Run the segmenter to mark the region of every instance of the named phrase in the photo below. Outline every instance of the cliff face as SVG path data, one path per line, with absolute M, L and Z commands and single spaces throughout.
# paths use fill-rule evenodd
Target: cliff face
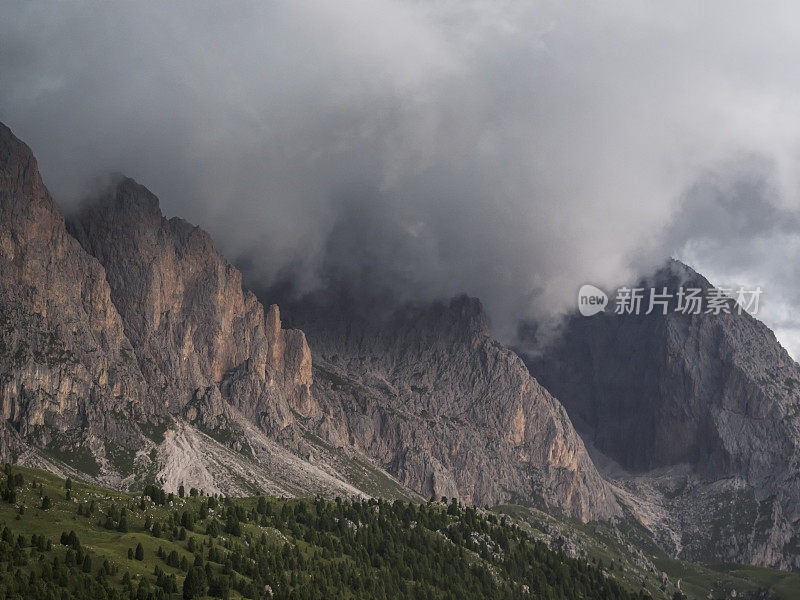
M 153 195 L 127 178 L 75 215 L 68 227 L 42 182 L 32 151 L 4 126 L 0 128 L 0 411 L 12 426 L 0 432 L 1 458 L 49 468 L 61 473 L 80 473 L 116 487 L 135 487 L 153 478 L 176 486 L 181 482 L 228 493 L 268 490 L 289 495 L 301 491 L 358 493 L 332 470 L 321 471 L 276 443 L 277 432 L 291 431 L 295 414 L 313 414 L 310 352 L 302 332 L 282 329 L 277 305 L 265 310 L 253 295 L 242 290 L 240 274 L 215 250 L 208 234 L 178 219 L 164 220 Z
M 586 441 L 619 464 L 627 473 L 621 477 L 639 490 L 667 493 L 659 499 L 679 533 L 676 547 L 687 557 L 708 560 L 741 560 L 776 566 L 800 566 L 797 553 L 800 488 L 796 475 L 800 459 L 800 366 L 788 356 L 767 327 L 747 314 L 739 314 L 731 302 L 731 314 L 684 315 L 679 313 L 619 316 L 607 314 L 569 319 L 560 340 L 536 359 L 528 361 L 532 373 L 561 400 Z M 683 264 L 674 262 L 653 277 L 652 285 L 675 293 L 679 287 L 708 289 L 709 282 Z
M 118 308 L 126 333 L 134 347 L 140 368 L 151 385 L 163 389 L 171 411 L 184 411 L 193 416 L 213 419 L 219 416 L 208 403 L 217 396 L 270 431 L 278 431 L 293 422 L 292 410 L 304 413 L 312 410 L 310 352 L 302 332 L 282 329 L 277 305 L 265 310 L 252 293 L 242 289 L 241 275 L 215 248 L 208 233 L 178 218 L 166 220 L 160 211 L 157 198 L 130 179 L 123 179 L 107 194 L 87 204 L 70 219 L 70 231 L 87 251 L 103 265 L 113 301 Z
M 123 409 L 138 417 L 145 412 L 153 397 L 145 392 L 143 377 L 133 357 L 133 349 L 125 334 L 122 320 L 112 301 L 102 266 L 84 252 L 78 242 L 67 233 L 62 215 L 53 202 L 41 179 L 32 152 L 0 123 L 0 309 L 2 313 L 0 362 L 3 373 L 0 383 L 0 411 L 21 435 L 35 435 L 45 443 L 60 435 L 71 439 L 74 428 L 81 427 L 96 431 L 122 428 L 121 439 L 133 434 L 125 424 L 96 418 L 98 411 L 112 413 Z
M 104 266 L 111 293 L 146 380 L 163 390 L 170 411 L 177 411 L 213 429 L 225 428 L 225 408 L 231 406 L 272 435 L 296 424 L 299 437 L 306 431 L 362 453 L 396 476 L 402 484 L 422 494 L 456 496 L 470 502 L 495 503 L 515 497 L 526 499 L 539 497 L 585 519 L 616 514 L 616 502 L 597 474 L 561 406 L 532 379 L 518 358 L 489 338 L 485 317 L 477 301 L 461 300 L 450 305 L 400 316 L 388 329 L 365 329 L 359 334 L 373 343 L 359 345 L 344 331 L 318 337 L 321 353 L 339 349 L 342 357 L 367 356 L 355 374 L 372 393 L 376 379 L 389 377 L 390 386 L 400 386 L 404 394 L 386 398 L 384 389 L 370 398 L 368 410 L 355 409 L 359 388 L 334 384 L 340 364 L 325 360 L 316 371 L 319 382 L 312 390 L 311 354 L 302 331 L 282 329 L 276 305 L 265 311 L 252 293 L 243 291 L 240 273 L 217 252 L 208 234 L 176 218 L 167 220 L 161 214 L 156 197 L 130 179 L 120 181 L 111 193 L 87 204 L 70 219 L 70 232 Z M 375 369 L 379 363 L 395 373 L 384 377 Z M 399 409 L 405 418 L 391 414 Z
M 0 411 L 12 427 L 0 428 L 0 457 L 94 479 L 123 489 L 154 480 L 175 489 L 180 483 L 222 493 L 373 495 L 406 498 L 456 496 L 468 503 L 491 504 L 512 500 L 540 501 L 584 520 L 622 515 L 619 499 L 674 554 L 690 559 L 745 562 L 800 569 L 800 371 L 767 328 L 747 314 L 577 317 L 567 322 L 561 339 L 527 367 L 517 355 L 492 339 L 480 302 L 470 298 L 390 309 L 394 305 L 325 292 L 288 305 L 289 322 L 305 330 L 283 328 L 277 305 L 266 308 L 242 286 L 242 276 L 216 249 L 207 233 L 177 218 L 164 219 L 155 196 L 132 180 L 122 179 L 65 221 L 43 185 L 31 150 L 0 125 Z M 653 279 L 657 287 L 708 287 L 708 281 L 675 262 Z M 572 422 L 582 434 L 612 483 L 600 476 Z
M 351 444 L 373 458 L 406 485 L 426 496 L 457 496 L 470 503 L 487 504 L 539 498 L 585 520 L 618 514 L 620 507 L 592 463 L 561 405 L 530 376 L 520 358 L 490 337 L 485 313 L 477 300 L 461 296 L 448 303 L 405 307 L 387 315 L 367 317 L 357 308 L 344 302 L 313 299 L 289 308 L 294 323 L 307 331 L 314 356 L 315 370 L 314 396 L 322 407 L 320 416 L 307 425 L 338 445 Z

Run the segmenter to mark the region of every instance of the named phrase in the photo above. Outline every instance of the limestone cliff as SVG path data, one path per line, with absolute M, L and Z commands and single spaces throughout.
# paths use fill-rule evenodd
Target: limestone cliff
M 0 330 L 0 412 L 22 436 L 33 435 L 45 444 L 60 436 L 68 447 L 72 444 L 78 427 L 99 433 L 110 428 L 124 442 L 135 434 L 125 422 L 111 418 L 115 411 L 125 411 L 136 419 L 146 412 L 153 399 L 148 393 L 118 312 L 113 303 L 102 265 L 85 253 L 78 242 L 67 233 L 62 214 L 53 202 L 39 175 L 36 161 L 29 148 L 17 139 L 4 125 L 0 124 Z M 108 418 L 97 418 L 103 412 Z
M 539 357 L 528 361 L 532 373 L 562 401 L 586 442 L 620 466 L 609 471 L 639 496 L 645 495 L 663 509 L 664 527 L 671 531 L 676 552 L 691 559 L 752 562 L 777 567 L 800 567 L 800 540 L 798 503 L 800 490 L 797 474 L 800 463 L 800 369 L 766 326 L 746 313 L 741 314 L 730 300 L 729 313 L 685 315 L 675 311 L 674 302 L 668 314 L 575 316 L 566 322 L 562 336 Z M 676 293 L 679 287 L 708 289 L 709 282 L 688 267 L 673 261 L 644 284 Z
M 127 335 L 133 345 L 141 370 L 151 384 L 164 390 L 171 411 L 186 411 L 192 416 L 214 420 L 225 405 L 232 405 L 268 430 L 278 431 L 293 421 L 292 411 L 304 413 L 314 410 L 310 394 L 312 358 L 302 332 L 282 329 L 277 305 L 265 309 L 252 293 L 242 288 L 241 274 L 217 251 L 208 233 L 178 218 L 165 219 L 154 195 L 131 179 L 122 179 L 107 193 L 84 205 L 70 220 L 70 230 L 88 253 L 95 257 L 105 269 L 113 302 L 118 308 Z M 216 406 L 212 399 L 219 395 L 224 403 Z
M 242 290 L 240 274 L 215 249 L 208 234 L 178 219 L 164 220 L 154 195 L 127 178 L 75 214 L 68 225 L 42 182 L 33 153 L 7 127 L 0 125 L 0 411 L 12 428 L 0 428 L 0 458 L 88 477 L 119 488 L 137 487 L 150 480 L 196 485 L 227 493 L 271 490 L 277 493 L 321 492 L 358 493 L 334 469 L 320 470 L 283 448 L 268 436 L 289 428 L 296 415 L 314 414 L 310 351 L 301 332 L 282 329 L 277 305 L 265 310 L 252 294 Z
M 327 291 L 284 305 L 285 328 L 272 295 L 264 305 L 242 285 L 242 275 L 219 253 L 208 234 L 178 218 L 165 219 L 153 194 L 125 177 L 86 203 L 65 221 L 41 180 L 32 151 L 0 124 L 0 410 L 10 427 L 0 428 L 0 457 L 89 478 L 126 490 L 154 480 L 174 489 L 181 483 L 223 493 L 370 495 L 405 498 L 456 496 L 468 503 L 487 504 L 516 500 L 546 504 L 583 520 L 635 514 L 665 548 L 685 558 L 800 568 L 800 370 L 763 325 L 746 314 L 575 319 L 568 321 L 561 339 L 527 367 L 516 354 L 492 339 L 480 302 L 463 296 L 446 303 L 403 305 Z M 708 281 L 675 262 L 654 278 L 658 285 L 707 287 Z M 597 460 L 595 464 L 573 426 L 574 421 Z M 597 472 L 600 463 L 611 484 Z
M 585 520 L 615 515 L 620 511 L 613 494 L 599 475 L 561 405 L 529 375 L 520 358 L 490 337 L 486 316 L 478 300 L 461 296 L 448 303 L 403 307 L 387 315 L 367 315 L 363 303 L 356 305 L 323 294 L 290 307 L 293 322 L 308 333 L 316 367 L 313 394 L 322 407 L 320 416 L 307 420 L 306 425 L 339 445 L 355 445 L 408 486 L 426 496 L 457 496 L 466 502 L 489 505 L 512 500 L 541 500 Z
M 208 234 L 178 218 L 164 219 L 154 195 L 130 179 L 122 179 L 108 192 L 88 202 L 70 218 L 69 229 L 85 250 L 101 263 L 142 373 L 153 388 L 161 389 L 168 412 L 177 412 L 213 431 L 243 431 L 230 425 L 238 415 L 247 418 L 295 452 L 314 454 L 309 434 L 375 461 L 410 489 L 428 495 L 458 496 L 467 502 L 494 503 L 511 499 L 541 499 L 584 519 L 611 516 L 619 511 L 612 494 L 598 475 L 561 406 L 532 379 L 516 356 L 489 338 L 485 317 L 477 302 L 460 300 L 444 310 L 436 308 L 403 318 L 389 331 L 364 329 L 362 336 L 385 343 L 352 347 L 352 338 L 337 330 L 336 339 L 318 337 L 322 349 L 340 345 L 376 364 L 402 360 L 406 368 L 391 379 L 405 391 L 430 387 L 429 394 L 383 398 L 383 392 L 369 398 L 366 410 L 359 410 L 360 387 L 337 386 L 338 364 L 324 359 L 315 371 L 317 382 L 312 391 L 312 357 L 302 331 L 282 329 L 277 305 L 265 311 L 252 293 L 243 290 L 240 273 L 216 250 Z M 361 387 L 375 393 L 374 373 L 366 369 L 357 375 L 371 378 Z M 419 400 L 416 407 L 399 406 L 411 399 Z

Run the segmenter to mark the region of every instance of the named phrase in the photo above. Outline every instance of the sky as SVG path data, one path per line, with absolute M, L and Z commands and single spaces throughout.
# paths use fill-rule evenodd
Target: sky
M 800 40 L 795 3 L 603 1 L 410 0 L 278 1 L 211 3 L 7 3 L 0 21 L 0 119 L 33 148 L 51 194 L 67 211 L 120 171 L 156 192 L 166 215 L 178 215 L 209 230 L 225 255 L 246 266 L 248 279 L 266 284 L 289 278 L 300 291 L 315 290 L 335 275 L 391 294 L 399 300 L 430 300 L 465 292 L 484 301 L 496 336 L 511 342 L 520 318 L 550 323 L 575 306 L 578 287 L 589 282 L 609 289 L 653 270 L 669 256 L 681 258 L 719 285 L 763 287 L 759 314 L 796 358 L 800 355 L 800 319 L 796 310 L 800 281 L 800 170 Z

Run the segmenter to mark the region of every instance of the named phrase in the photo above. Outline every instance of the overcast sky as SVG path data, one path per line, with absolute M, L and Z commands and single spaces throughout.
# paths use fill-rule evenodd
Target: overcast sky
M 800 290 L 798 164 L 800 157 L 800 13 L 793 2 L 564 2 L 329 0 L 212 4 L 197 3 L 5 3 L 0 21 L 0 118 L 33 148 L 53 197 L 68 209 L 111 171 L 127 173 L 156 192 L 167 215 L 179 215 L 208 229 L 230 259 L 247 258 L 255 276 L 267 282 L 288 273 L 303 290 L 317 287 L 328 273 L 352 275 L 369 285 L 392 288 L 398 298 L 434 299 L 463 291 L 480 297 L 488 308 L 496 334 L 508 341 L 519 318 L 547 318 L 573 308 L 578 287 L 588 282 L 611 287 L 676 255 L 719 284 L 762 286 L 762 317 L 796 357 L 800 354 L 800 318 L 795 314 Z

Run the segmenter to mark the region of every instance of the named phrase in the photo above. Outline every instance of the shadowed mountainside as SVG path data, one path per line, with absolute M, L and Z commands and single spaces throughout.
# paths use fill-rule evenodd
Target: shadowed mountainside
M 668 527 L 675 531 L 677 549 L 690 559 L 742 561 L 781 567 L 800 567 L 798 527 L 800 490 L 800 366 L 789 356 L 766 326 L 728 301 L 729 314 L 684 314 L 675 311 L 674 299 L 666 316 L 655 310 L 651 315 L 617 315 L 609 312 L 586 318 L 575 315 L 565 323 L 561 337 L 539 357 L 527 361 L 532 373 L 561 400 L 587 443 L 621 467 L 608 472 L 627 481 L 637 497 L 647 497 L 664 507 Z M 680 287 L 709 289 L 709 282 L 685 265 L 673 260 L 643 285 L 675 294 Z

